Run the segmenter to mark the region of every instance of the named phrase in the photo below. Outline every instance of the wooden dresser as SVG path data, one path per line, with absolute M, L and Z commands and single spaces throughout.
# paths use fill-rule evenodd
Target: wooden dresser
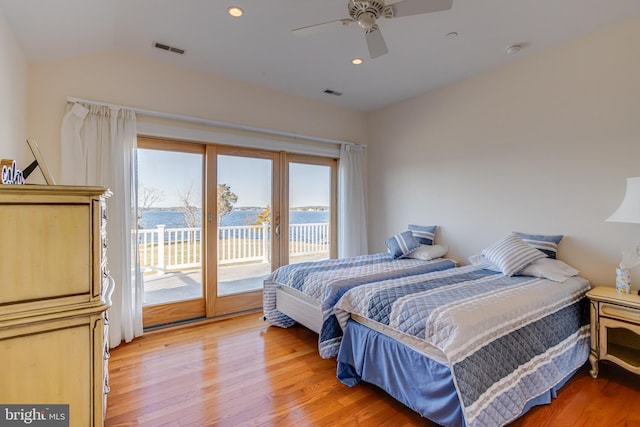
M 40 405 L 45 404 L 69 404 L 69 426 L 103 426 L 108 388 L 108 321 L 106 315 L 113 286 L 106 264 L 106 230 L 105 189 L 98 187 L 20 185 L 0 185 L 0 404 Z

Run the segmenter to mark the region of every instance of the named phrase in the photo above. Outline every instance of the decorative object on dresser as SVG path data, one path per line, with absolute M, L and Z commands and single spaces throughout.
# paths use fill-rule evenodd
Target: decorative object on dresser
M 0 366 L 4 367 L 0 380 L 0 403 L 4 405 L 69 405 L 69 426 L 103 426 L 108 388 L 108 323 L 106 311 L 111 304 L 110 297 L 114 284 L 108 273 L 106 259 L 106 232 L 105 189 L 99 187 L 52 186 L 0 186 L 0 234 L 11 246 L 0 258 Z
M 609 360 L 635 374 L 640 374 L 640 296 L 623 294 L 619 293 L 612 287 L 596 287 L 588 292 L 587 296 L 590 300 L 591 332 L 591 350 L 589 358 L 592 367 L 590 371 L 591 377 L 596 378 L 599 372 L 598 363 L 602 360 Z
M 640 223 L 640 177 L 626 178 L 626 190 L 624 198 L 620 205 L 614 213 L 605 220 L 609 222 Z M 630 274 L 629 270 L 634 267 L 640 264 L 640 244 L 637 244 L 634 251 L 623 251 L 623 257 L 616 271 L 616 289 L 620 292 L 629 294 L 631 287 Z
M 17 166 L 16 161 L 12 159 L 0 159 L 1 171 L 1 184 L 16 184 L 21 185 L 25 183 L 25 177 L 22 170 L 18 169 Z
M 27 139 L 27 143 L 35 159 L 24 171 L 24 178 L 26 179 L 35 168 L 39 167 L 42 174 L 45 180 L 46 184 L 51 185 L 56 185 L 55 179 L 54 179 L 49 170 L 39 149 L 37 142 L 33 139 Z

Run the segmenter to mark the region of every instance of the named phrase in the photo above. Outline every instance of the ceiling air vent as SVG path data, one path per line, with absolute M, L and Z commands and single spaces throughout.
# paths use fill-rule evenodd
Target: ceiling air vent
M 336 96 L 341 96 L 342 94 L 343 93 L 339 92 L 329 89 L 325 89 L 324 92 L 324 93 L 329 94 Z
M 185 53 L 185 50 L 175 47 L 170 46 L 162 43 L 156 42 L 152 45 L 156 48 L 169 51 L 172 52 L 182 55 Z

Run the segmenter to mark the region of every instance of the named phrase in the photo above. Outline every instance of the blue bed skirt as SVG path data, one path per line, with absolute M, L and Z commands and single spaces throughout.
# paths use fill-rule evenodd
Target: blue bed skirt
M 450 369 L 446 366 L 427 357 L 391 338 L 349 319 L 337 358 L 337 378 L 346 385 L 351 387 L 362 381 L 376 385 L 384 390 L 397 400 L 431 421 L 444 426 L 466 426 Z M 552 399 L 556 397 L 556 393 L 576 371 L 563 379 L 556 387 L 529 401 L 520 415 L 524 414 L 533 406 L 550 403 Z

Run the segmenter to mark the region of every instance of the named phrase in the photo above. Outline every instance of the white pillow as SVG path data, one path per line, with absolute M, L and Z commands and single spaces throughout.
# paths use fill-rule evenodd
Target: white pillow
M 490 246 L 481 252 L 489 261 L 497 266 L 504 275 L 509 276 L 513 276 L 535 260 L 546 257 L 547 255 L 529 245 L 514 233 L 511 233 L 502 239 L 494 243 Z
M 547 258 L 543 258 L 535 261 L 523 269 L 518 275 L 525 276 L 530 276 L 542 278 L 557 282 L 563 282 L 569 278 L 578 275 L 579 271 L 562 261 L 555 259 Z
M 426 261 L 441 257 L 447 253 L 449 247 L 442 245 L 437 244 L 435 245 L 421 245 L 407 256 L 410 258 L 424 260 Z

